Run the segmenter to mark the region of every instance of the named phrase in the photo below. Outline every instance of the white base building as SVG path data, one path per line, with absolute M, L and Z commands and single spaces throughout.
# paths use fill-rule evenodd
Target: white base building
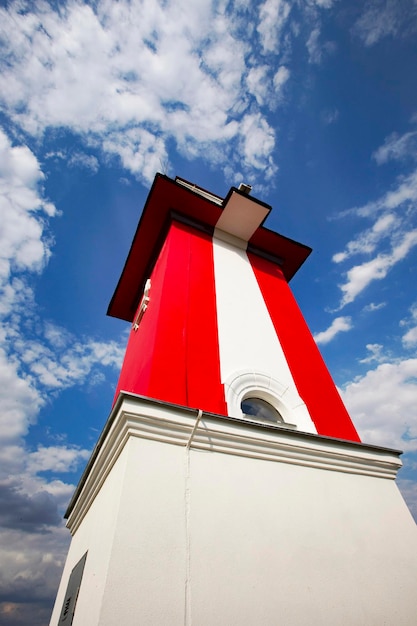
M 71 572 L 87 554 L 72 626 L 167 625 L 238 625 L 347 626 L 415 626 L 417 617 L 417 528 L 393 480 L 400 465 L 398 453 L 390 450 L 293 431 L 280 427 L 229 419 L 184 408 L 129 395 L 121 394 L 69 509 L 68 525 L 73 538 L 51 621 L 53 626 L 61 623 L 65 606 L 71 606 L 66 595 Z

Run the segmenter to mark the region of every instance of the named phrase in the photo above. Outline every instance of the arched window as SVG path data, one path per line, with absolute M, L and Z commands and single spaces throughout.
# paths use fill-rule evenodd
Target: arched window
M 253 417 L 258 420 L 268 421 L 274 423 L 284 423 L 284 419 L 277 409 L 270 403 L 260 398 L 254 397 L 247 397 L 241 401 L 241 410 L 244 415 Z
M 232 417 L 241 418 L 255 422 L 256 421 L 286 429 L 299 429 L 308 432 L 316 432 L 314 425 L 310 427 L 311 419 L 305 405 L 294 386 L 283 383 L 264 373 L 251 370 L 240 370 L 229 375 L 224 383 L 228 414 Z

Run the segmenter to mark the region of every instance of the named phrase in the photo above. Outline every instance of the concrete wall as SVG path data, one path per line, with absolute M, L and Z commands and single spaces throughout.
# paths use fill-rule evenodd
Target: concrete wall
M 260 624 L 307 625 L 415 626 L 417 611 L 417 528 L 393 480 L 399 465 L 397 455 L 390 451 L 293 432 L 204 415 L 190 441 L 197 413 L 155 405 L 131 398 L 116 406 L 112 425 L 88 471 L 87 481 L 78 492 L 68 520 L 73 539 L 51 623 L 57 625 L 71 568 L 89 550 L 72 626 L 169 625 L 249 625 Z
M 106 579 L 115 532 L 120 503 L 121 487 L 124 481 L 127 455 L 126 448 L 121 454 L 110 472 L 104 485 L 97 494 L 83 521 L 71 543 L 50 624 L 56 626 L 58 622 L 65 597 L 68 581 L 72 570 L 87 551 L 88 553 L 75 613 L 78 624 L 99 624 L 102 600 L 105 593 Z
M 190 523 L 191 541 L 191 617 L 194 624 L 235 624 L 348 625 L 415 624 L 417 613 L 416 587 L 417 534 L 393 481 L 329 471 L 223 455 L 209 469 L 204 454 L 193 453 L 192 463 Z

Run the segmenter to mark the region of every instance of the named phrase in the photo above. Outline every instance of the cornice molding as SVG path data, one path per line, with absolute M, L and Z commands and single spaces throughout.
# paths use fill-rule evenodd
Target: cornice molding
M 196 450 L 201 450 L 234 455 L 254 459 L 284 463 L 307 467 L 394 480 L 401 465 L 398 451 L 315 435 L 241 419 L 228 418 L 208 413 L 202 413 L 195 410 L 124 393 L 121 393 L 70 503 L 67 513 L 67 525 L 73 535 L 76 531 L 129 439 L 135 437 Z M 197 428 L 193 431 L 198 418 Z

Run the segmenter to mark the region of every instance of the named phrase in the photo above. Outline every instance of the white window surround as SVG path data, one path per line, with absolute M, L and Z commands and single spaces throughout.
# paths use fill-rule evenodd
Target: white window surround
M 245 399 L 251 397 L 255 397 L 266 401 L 276 408 L 285 422 L 277 425 L 292 428 L 298 428 L 298 423 L 297 414 L 301 409 L 303 413 L 306 409 L 305 403 L 294 389 L 287 385 L 281 383 L 272 377 L 266 374 L 249 370 L 241 370 L 228 377 L 224 384 L 225 394 L 228 410 L 228 414 L 233 417 L 249 419 L 242 413 L 241 406 L 241 402 Z M 254 417 L 250 416 L 251 421 L 254 421 Z

